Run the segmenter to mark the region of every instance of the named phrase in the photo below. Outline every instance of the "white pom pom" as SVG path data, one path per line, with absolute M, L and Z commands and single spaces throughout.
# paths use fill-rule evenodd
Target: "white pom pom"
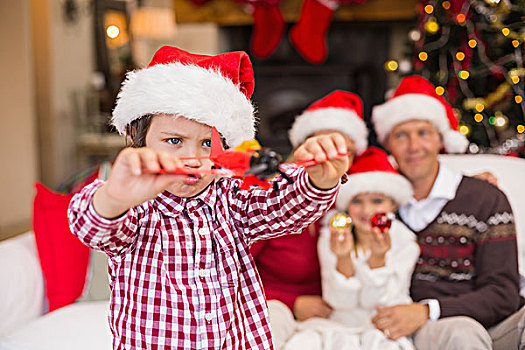
M 443 139 L 445 148 L 448 153 L 465 153 L 469 144 L 469 142 L 463 134 L 458 131 L 449 130 L 443 134 Z

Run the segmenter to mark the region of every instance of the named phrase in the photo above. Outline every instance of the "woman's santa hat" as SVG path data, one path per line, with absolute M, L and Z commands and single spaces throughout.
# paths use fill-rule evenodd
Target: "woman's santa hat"
M 355 157 L 354 162 L 348 173 L 348 180 L 345 184 L 341 185 L 338 196 L 336 200 L 336 206 L 339 211 L 347 211 L 349 202 L 358 194 L 367 193 L 380 193 L 390 197 L 399 205 L 403 205 L 409 202 L 413 195 L 412 187 L 408 180 L 397 172 L 391 165 L 385 152 L 378 148 L 373 147 L 369 147 L 362 155 Z
M 322 130 L 335 130 L 344 133 L 354 141 L 357 154 L 361 153 L 366 149 L 368 142 L 368 131 L 363 118 L 363 109 L 362 102 L 359 96 L 353 93 L 340 90 L 336 90 L 326 96 L 310 105 L 301 115 L 297 116 L 289 132 L 289 138 L 294 148 L 303 143 L 305 139 L 311 136 L 316 132 Z
M 435 87 L 427 80 L 420 76 L 415 75 L 403 78 L 394 93 L 391 99 L 383 104 L 374 107 L 372 113 L 372 118 L 379 141 L 384 144 L 387 137 L 390 132 L 396 125 L 407 121 L 416 120 L 425 120 L 431 122 L 438 130 L 442 136 L 446 153 L 465 153 L 469 143 L 465 136 L 458 131 L 458 124 L 452 108 L 449 103 L 435 92 Z
M 165 46 L 157 51 L 148 67 L 128 73 L 117 98 L 116 106 L 113 112 L 112 123 L 122 135 L 131 122 L 148 114 L 170 114 L 187 118 L 211 126 L 215 126 L 222 135 L 229 146 L 235 146 L 248 139 L 253 139 L 255 134 L 255 122 L 254 109 L 250 101 L 254 88 L 254 77 L 251 63 L 247 54 L 240 51 L 221 54 L 213 56 L 193 54 L 175 47 Z

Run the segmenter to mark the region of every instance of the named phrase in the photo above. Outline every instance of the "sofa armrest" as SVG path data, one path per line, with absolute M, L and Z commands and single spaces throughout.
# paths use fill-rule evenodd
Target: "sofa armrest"
M 4 241 L 0 242 L 0 316 L 0 336 L 6 335 L 20 327 L 42 315 L 43 311 L 44 297 L 44 284 L 33 232 L 31 231 Z
M 99 301 L 97 302 L 87 302 L 75 303 L 61 308 L 45 315 L 4 337 L 0 337 L 0 349 L 5 350 L 112 350 L 112 336 L 107 318 L 109 305 L 109 301 Z

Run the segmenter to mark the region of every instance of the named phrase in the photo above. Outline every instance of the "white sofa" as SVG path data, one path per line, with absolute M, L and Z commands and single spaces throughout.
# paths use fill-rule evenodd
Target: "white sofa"
M 85 301 L 72 304 L 44 315 L 44 285 L 33 231 L 28 232 L 0 243 L 0 350 L 99 350 L 112 349 L 112 339 L 107 320 L 108 301 Z M 108 269 L 102 266 L 96 273 L 104 273 Z M 98 258 L 91 261 L 98 265 Z
M 33 233 L 29 232 L 0 243 L 0 350 L 98 350 L 111 349 L 111 336 L 107 321 L 107 301 L 89 302 L 80 302 L 65 307 L 43 316 L 43 283 Z M 520 255 L 520 273 L 525 277 L 525 187 L 522 182 L 525 177 L 525 159 L 521 159 L 491 155 L 444 155 L 440 158 L 447 166 L 467 174 L 472 174 L 490 170 L 498 179 L 500 188 L 506 192 L 515 213 Z

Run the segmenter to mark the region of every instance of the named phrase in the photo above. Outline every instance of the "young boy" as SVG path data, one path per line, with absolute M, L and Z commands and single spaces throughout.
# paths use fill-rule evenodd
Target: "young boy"
M 105 252 L 110 259 L 111 293 L 109 320 L 116 349 L 220 349 L 271 349 L 272 345 L 263 291 L 248 248 L 254 240 L 298 232 L 321 216 L 332 204 L 338 189 L 339 179 L 348 167 L 348 157 L 327 161 L 338 153 L 348 152 L 344 139 L 339 134 L 325 135 L 312 139 L 294 153 L 297 160 L 315 159 L 323 162 L 312 167 L 286 171 L 294 181 L 291 185 L 278 176 L 280 191 L 265 191 L 258 189 L 234 193 L 233 188 L 239 184 L 239 180 L 201 176 L 147 174 L 144 170 L 172 169 L 182 167 L 197 169 L 210 169 L 211 127 L 215 126 L 228 146 L 234 146 L 243 140 L 253 138 L 255 120 L 250 99 L 253 89 L 253 73 L 250 61 L 244 52 L 234 52 L 213 56 L 195 55 L 173 47 L 163 47 L 156 53 L 149 67 L 129 74 L 121 90 L 113 116 L 114 125 L 131 139 L 133 147 L 123 150 L 116 159 L 111 175 L 105 183 L 98 181 L 86 187 L 72 199 L 68 213 L 72 232 L 88 246 Z

